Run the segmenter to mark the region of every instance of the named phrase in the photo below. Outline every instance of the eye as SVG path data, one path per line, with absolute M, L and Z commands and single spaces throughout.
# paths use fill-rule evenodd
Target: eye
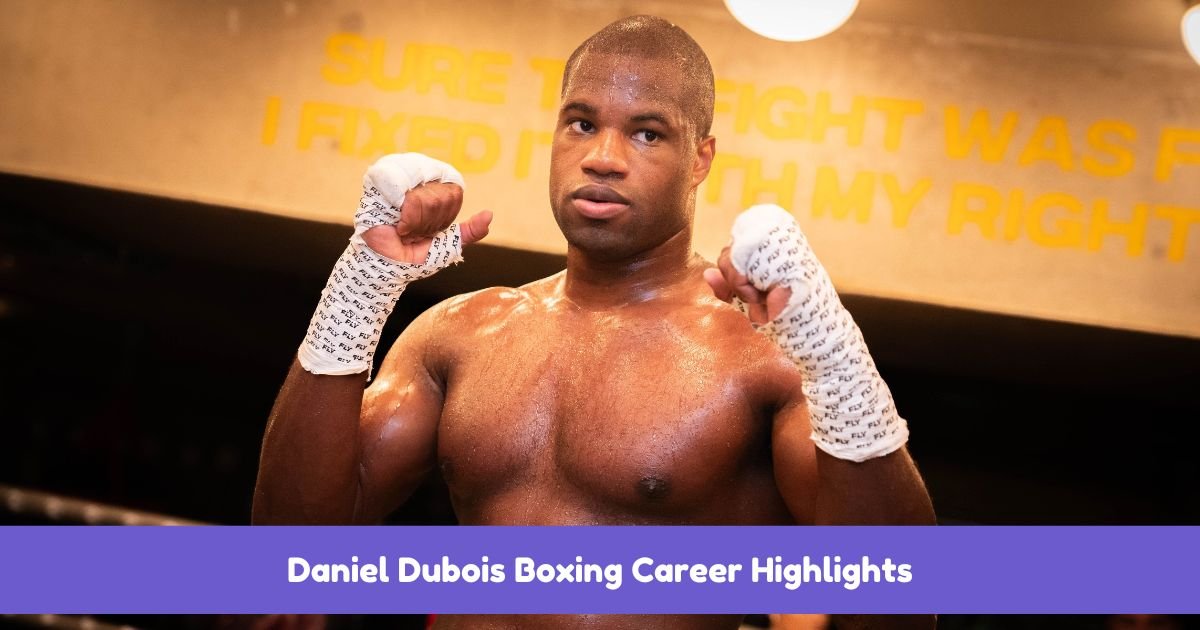
M 594 125 L 588 121 L 579 119 L 569 122 L 569 126 L 571 130 L 580 133 L 589 133 L 594 130 Z
M 659 133 L 651 130 L 639 130 L 634 135 L 635 139 L 649 144 L 655 142 L 661 137 Z

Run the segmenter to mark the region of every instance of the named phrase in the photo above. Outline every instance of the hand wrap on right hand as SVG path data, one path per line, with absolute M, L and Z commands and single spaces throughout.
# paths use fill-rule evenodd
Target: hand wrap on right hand
M 428 255 L 422 264 L 407 264 L 384 257 L 367 246 L 361 235 L 372 227 L 398 224 L 406 192 L 422 184 L 440 181 L 465 187 L 462 176 L 450 165 L 417 153 L 386 155 L 369 168 L 363 177 L 363 194 L 354 219 L 355 229 L 348 246 L 336 263 L 324 289 L 298 356 L 303 368 L 314 374 L 342 375 L 370 371 L 374 354 L 382 330 L 399 297 L 409 283 L 427 277 L 448 266 L 462 260 L 459 228 L 456 223 L 434 237 Z
M 762 332 L 769 334 L 802 371 L 816 446 L 833 456 L 859 462 L 896 451 L 908 440 L 907 422 L 897 414 L 889 388 L 879 374 L 857 325 L 840 301 L 830 279 L 792 216 L 776 205 L 757 205 L 745 211 L 735 220 L 730 256 L 734 267 L 762 292 L 776 286 L 787 286 L 792 292 L 785 309 Z

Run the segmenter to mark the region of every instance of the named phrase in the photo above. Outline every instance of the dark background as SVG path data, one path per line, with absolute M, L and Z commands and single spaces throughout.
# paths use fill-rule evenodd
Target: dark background
M 0 174 L 0 482 L 212 523 L 247 524 L 260 440 L 267 416 L 332 264 L 344 247 L 350 227 L 282 218 L 233 209 Z M 912 430 L 911 452 L 922 469 L 941 522 L 959 524 L 1200 524 L 1200 458 L 1195 456 L 1200 418 L 1200 341 L 977 312 L 845 294 L 844 301 L 856 318 Z M 379 357 L 414 314 L 451 295 L 494 285 L 518 285 L 562 269 L 564 258 L 480 244 L 472 248 L 465 263 L 411 287 L 386 330 Z M 391 522 L 452 523 L 443 490 L 435 478 Z M 1035 618 L 1011 618 L 1001 626 L 983 617 L 944 621 L 943 627 L 1099 627 L 1094 619 L 1046 626 Z M 0 523 L 38 522 L 37 518 L 4 514 Z

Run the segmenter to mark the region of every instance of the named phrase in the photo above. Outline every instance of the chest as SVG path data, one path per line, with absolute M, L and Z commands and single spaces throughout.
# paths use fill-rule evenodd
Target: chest
M 743 474 L 745 467 L 761 460 L 768 438 L 767 420 L 745 392 L 746 374 L 730 351 L 683 325 L 661 322 L 632 327 L 603 322 L 571 326 L 551 321 L 512 321 L 498 328 L 457 364 L 447 383 L 447 396 L 439 430 L 439 455 L 446 480 L 459 501 L 479 502 L 515 489 L 553 488 L 558 492 L 636 510 L 656 506 L 673 511 L 711 495 L 713 488 Z

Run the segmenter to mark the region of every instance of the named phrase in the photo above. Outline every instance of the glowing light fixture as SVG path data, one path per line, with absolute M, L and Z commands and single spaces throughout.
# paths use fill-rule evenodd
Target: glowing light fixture
M 840 28 L 855 11 L 859 0 L 724 0 L 726 7 L 738 22 L 759 35 L 781 41 L 806 41 L 824 36 Z
M 1188 51 L 1196 62 L 1200 64 L 1200 0 L 1191 0 L 1188 4 L 1192 5 L 1184 15 L 1182 21 L 1182 37 L 1185 45 Z

